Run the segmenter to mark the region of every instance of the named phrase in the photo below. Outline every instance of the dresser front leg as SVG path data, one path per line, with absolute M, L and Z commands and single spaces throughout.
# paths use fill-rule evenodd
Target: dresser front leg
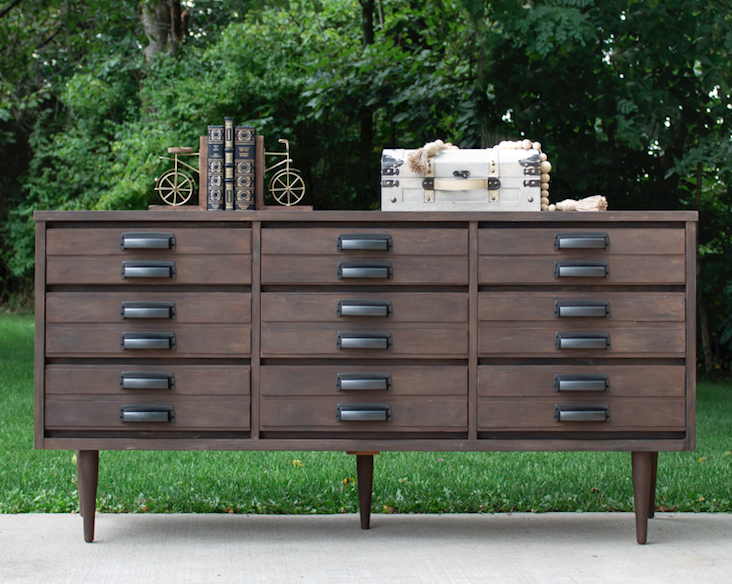
M 357 478 L 359 502 L 360 522 L 362 529 L 370 529 L 370 513 L 372 498 L 373 472 L 374 464 L 374 455 L 378 455 L 380 452 L 349 452 L 346 454 L 355 454 L 357 461 Z
M 651 465 L 651 481 L 650 490 L 649 507 L 649 511 L 648 518 L 654 518 L 655 511 L 656 497 L 656 485 L 657 479 L 658 457 L 658 452 L 652 452 Z
M 77 453 L 77 464 L 78 486 L 80 510 L 83 520 L 84 538 L 86 542 L 92 542 L 94 538 L 94 525 L 95 519 L 99 461 L 99 450 L 79 450 Z
M 653 461 L 654 457 L 652 452 L 632 452 L 631 457 L 635 510 L 636 534 L 638 544 L 645 544 L 647 540 L 647 527 L 650 510 L 652 477 L 653 473 Z

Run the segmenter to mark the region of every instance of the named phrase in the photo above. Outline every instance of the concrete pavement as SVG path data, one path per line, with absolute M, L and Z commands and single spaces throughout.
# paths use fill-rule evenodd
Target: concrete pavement
M 0 515 L 0 584 L 49 584 L 245 583 L 362 584 L 403 583 L 475 584 L 598 583 L 719 584 L 732 581 L 732 514 L 701 514 L 659 513 L 649 523 L 648 545 L 635 544 L 634 515 L 627 513 L 510 514 L 444 515 L 372 515 L 370 531 L 360 530 L 358 515 L 296 516 L 213 514 L 99 514 L 96 520 L 96 541 L 90 545 L 83 542 L 81 517 L 69 514 L 34 514 Z

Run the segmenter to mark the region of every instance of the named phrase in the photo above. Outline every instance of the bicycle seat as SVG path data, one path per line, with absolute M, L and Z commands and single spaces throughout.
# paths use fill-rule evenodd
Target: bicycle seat
M 194 152 L 192 147 L 169 147 L 168 149 L 168 153 L 175 154 L 186 154 Z

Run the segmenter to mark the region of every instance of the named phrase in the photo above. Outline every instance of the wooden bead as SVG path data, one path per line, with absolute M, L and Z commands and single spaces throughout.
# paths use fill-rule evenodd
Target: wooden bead
M 556 211 L 556 205 L 552 204 L 548 206 L 548 211 Z
M 528 150 L 531 149 L 532 145 L 532 143 L 530 140 L 526 139 L 522 141 L 522 147 L 524 150 Z
M 541 185 L 541 190 L 547 190 L 547 192 L 549 188 L 549 184 L 547 183 L 542 182 Z
M 541 197 L 549 197 L 549 191 L 545 189 L 541 191 Z
M 547 173 L 547 174 L 551 171 L 552 167 L 551 163 L 547 161 L 542 161 L 540 165 L 540 169 L 541 173 Z
M 550 204 L 549 198 L 543 197 L 541 199 L 541 204 L 548 205 Z
M 542 161 L 546 161 L 548 158 L 547 154 L 545 153 L 540 153 L 540 160 Z
M 542 173 L 540 178 L 542 183 L 549 183 L 550 181 L 550 175 L 547 173 Z
M 534 149 L 538 151 L 541 151 L 541 143 L 539 142 L 533 142 L 532 147 Z
M 548 205 L 542 204 L 541 207 L 541 211 L 547 211 L 548 209 Z

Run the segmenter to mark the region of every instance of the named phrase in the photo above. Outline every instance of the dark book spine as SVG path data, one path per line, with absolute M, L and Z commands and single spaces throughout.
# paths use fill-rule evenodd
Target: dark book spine
M 255 139 L 256 133 L 255 128 L 239 126 L 235 128 L 234 155 L 234 210 L 249 210 L 254 209 L 255 175 Z
M 234 122 L 232 117 L 226 117 L 224 129 L 224 188 L 225 210 L 234 210 Z
M 208 188 L 207 199 L 207 210 L 212 211 L 224 210 L 224 127 L 220 125 L 208 125 L 208 146 L 207 150 L 208 156 L 208 171 L 207 184 Z

